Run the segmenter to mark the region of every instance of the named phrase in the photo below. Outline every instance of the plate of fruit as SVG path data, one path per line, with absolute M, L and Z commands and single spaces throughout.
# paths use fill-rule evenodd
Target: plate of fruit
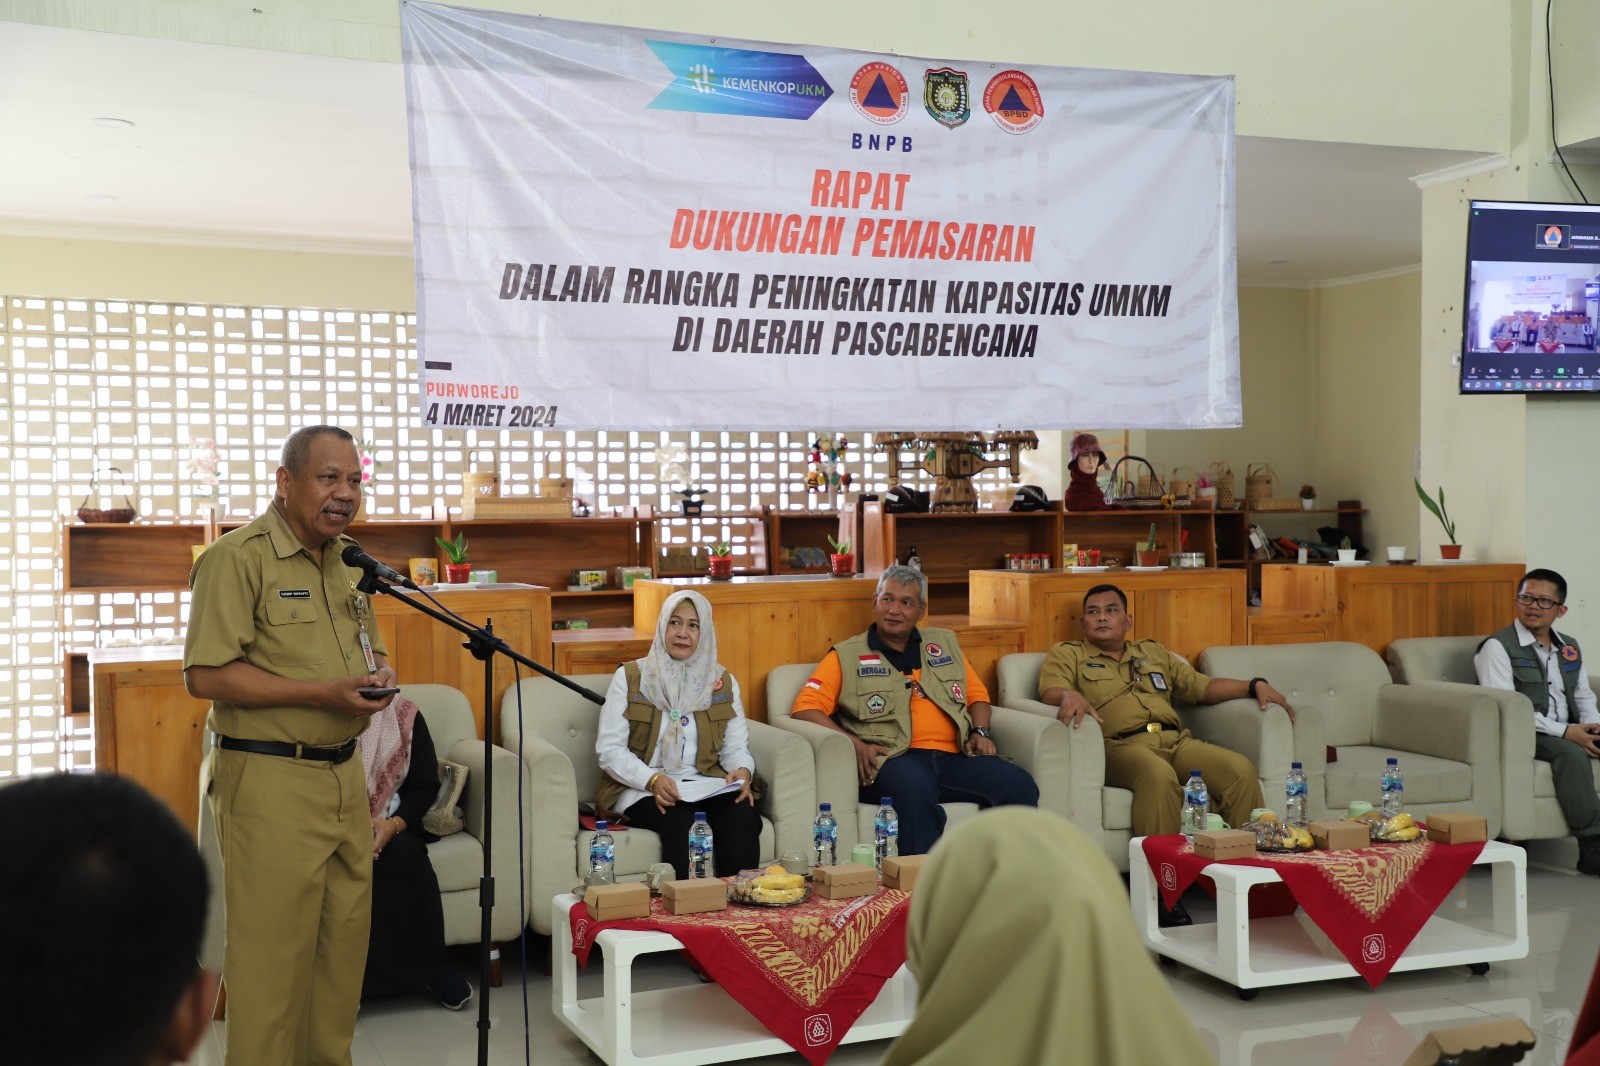
M 763 870 L 742 870 L 731 884 L 729 894 L 730 901 L 748 906 L 777 907 L 793 906 L 805 901 L 811 895 L 811 888 L 804 875 L 788 873 L 781 865 L 774 864 Z
M 1255 833 L 1258 852 L 1295 852 L 1311 850 L 1314 846 L 1312 835 L 1305 826 L 1287 822 L 1271 811 L 1264 811 L 1253 821 L 1240 827 Z
M 1401 812 L 1386 818 L 1378 809 L 1364 813 L 1354 820 L 1368 823 L 1370 839 L 1374 843 L 1402 843 L 1416 840 L 1422 836 L 1423 830 L 1409 813 Z

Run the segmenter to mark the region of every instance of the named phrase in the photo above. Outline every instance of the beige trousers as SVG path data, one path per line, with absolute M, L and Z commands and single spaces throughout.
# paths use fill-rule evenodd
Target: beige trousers
M 215 749 L 209 791 L 223 862 L 227 922 L 223 973 L 228 993 L 225 1062 L 230 1066 L 349 1066 L 369 935 L 373 835 L 360 753 L 340 764 Z
M 1188 730 L 1138 734 L 1127 739 L 1106 741 L 1105 784 L 1133 791 L 1132 830 L 1136 837 L 1180 832 L 1183 786 L 1192 769 L 1199 769 L 1209 792 L 1210 810 L 1221 815 L 1231 828 L 1247 823 L 1252 810 L 1265 805 L 1255 768 L 1245 757 L 1233 751 L 1192 738 Z

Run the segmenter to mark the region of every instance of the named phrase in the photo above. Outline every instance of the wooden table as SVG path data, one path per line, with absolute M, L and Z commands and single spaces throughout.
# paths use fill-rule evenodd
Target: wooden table
M 1513 615 L 1516 590 L 1526 567 L 1520 563 L 1483 563 L 1344 566 L 1267 563 L 1261 569 L 1263 611 L 1298 611 L 1324 615 L 1332 621 L 1329 639 L 1364 643 L 1382 655 L 1393 640 L 1408 637 L 1480 635 L 1502 628 Z
M 713 606 L 720 662 L 738 678 L 747 714 L 754 720 L 767 721 L 766 677 L 774 667 L 790 663 L 817 663 L 835 643 L 864 631 L 872 621 L 871 601 L 876 587 L 876 576 L 856 575 L 850 578 L 752 577 L 713 582 L 707 579 L 638 580 L 634 586 L 635 635 L 648 638 L 654 631 L 662 603 L 674 592 L 689 587 L 705 595 Z M 997 684 L 997 664 L 1001 655 L 1023 651 L 1024 626 L 1019 622 L 987 616 L 930 615 L 923 624 L 953 629 L 977 674 L 993 691 Z
M 170 804 L 185 824 L 197 825 L 199 768 L 209 739 L 204 726 L 210 703 L 190 696 L 183 685 L 182 646 L 95 649 L 89 653 L 96 768 L 130 777 Z M 483 677 L 481 665 L 462 647 L 459 634 L 390 597 L 375 597 L 374 605 L 378 628 L 403 683 L 439 683 L 459 688 L 472 703 L 480 736 L 483 728 Z M 451 590 L 436 594 L 449 608 L 478 623 L 492 617 L 496 633 L 514 648 L 545 664 L 551 661 L 549 591 L 541 586 Z M 494 700 L 498 701 L 513 680 L 510 663 L 502 659 L 496 663 Z
M 1246 641 L 1247 574 L 1239 569 L 1170 569 L 1154 573 L 1111 570 L 1102 572 L 975 570 L 970 575 L 969 607 L 974 615 L 1015 619 L 1024 623 L 1023 651 L 1046 651 L 1058 641 L 1081 639 L 1082 600 L 1088 589 L 1101 584 L 1114 584 L 1126 593 L 1134 623 L 1132 637 L 1153 639 L 1193 661 L 1204 650 L 1213 646 L 1243 645 Z

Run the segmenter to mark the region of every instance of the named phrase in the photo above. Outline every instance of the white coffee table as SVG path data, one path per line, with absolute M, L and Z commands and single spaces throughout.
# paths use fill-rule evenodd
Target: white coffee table
M 603 995 L 597 998 L 579 999 L 577 961 L 573 953 L 569 912 L 578 897 L 565 893 L 552 900 L 553 1013 L 609 1066 L 691 1066 L 793 1052 L 793 1048 L 775 1035 L 716 983 L 637 992 L 632 988 L 632 962 L 641 955 L 682 950 L 684 944 L 669 934 L 657 931 L 605 930 L 595 938 L 595 946 L 604 954 Z M 916 1012 L 916 982 L 902 965 L 844 1037 L 842 1043 L 890 1039 L 902 1033 Z
M 1248 891 L 1254 885 L 1281 882 L 1275 870 L 1221 862 L 1207 865 L 1202 872 L 1216 883 L 1216 922 L 1164 929 L 1157 924 L 1160 907 L 1155 877 L 1144 854 L 1140 837 L 1129 844 L 1131 898 L 1135 920 L 1149 949 L 1235 985 L 1242 999 L 1253 999 L 1261 987 L 1352 977 L 1359 974 L 1327 937 L 1302 911 L 1290 916 L 1252 919 L 1248 915 Z M 1394 972 L 1466 964 L 1476 974 L 1485 973 L 1490 962 L 1524 958 L 1528 954 L 1526 852 L 1521 848 L 1493 840 L 1485 845 L 1475 864 L 1492 866 L 1492 917 L 1487 928 L 1433 915 L 1390 969 Z

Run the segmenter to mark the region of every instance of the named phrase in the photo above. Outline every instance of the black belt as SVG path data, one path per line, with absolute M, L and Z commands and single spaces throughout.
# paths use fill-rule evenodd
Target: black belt
M 1174 725 L 1156 722 L 1150 722 L 1142 726 L 1115 735 L 1109 739 L 1116 740 L 1125 739 L 1144 732 L 1178 731 L 1181 727 Z
M 357 741 L 353 739 L 336 748 L 322 748 L 284 742 L 238 739 L 213 733 L 214 747 L 251 753 L 309 760 L 324 761 L 337 765 L 347 761 L 357 750 Z

